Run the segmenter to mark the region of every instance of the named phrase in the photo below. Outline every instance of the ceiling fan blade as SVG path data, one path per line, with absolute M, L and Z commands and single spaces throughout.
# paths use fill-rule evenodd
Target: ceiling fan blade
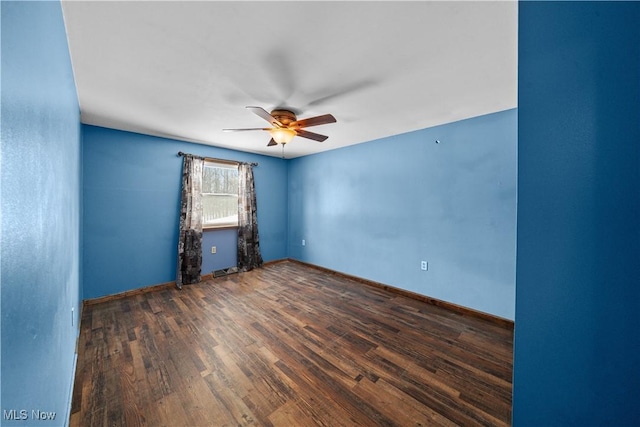
M 327 103 L 329 101 L 333 101 L 337 98 L 338 99 L 347 96 L 356 95 L 366 89 L 379 83 L 378 79 L 367 78 L 368 79 L 345 84 L 330 91 L 323 91 L 320 93 L 318 98 L 308 103 L 306 107 L 312 107 Z
M 268 146 L 272 146 L 277 145 L 277 143 L 272 137 L 271 139 L 267 145 Z
M 296 129 L 295 131 L 297 135 L 298 136 L 309 139 L 315 140 L 321 142 L 325 141 L 328 137 L 328 136 L 318 134 L 300 129 Z
M 271 129 L 269 128 L 241 128 L 239 129 L 222 129 L 223 132 L 229 132 L 248 131 L 265 130 L 267 131 Z
M 260 107 L 252 106 L 247 106 L 246 108 L 251 110 L 252 111 L 257 115 L 266 120 L 274 126 L 279 127 L 285 126 L 281 123 L 269 113 L 267 111 Z
M 330 114 L 326 114 L 324 115 L 318 116 L 300 120 L 298 120 L 289 124 L 289 127 L 296 128 L 300 128 L 314 126 L 337 122 L 334 116 Z

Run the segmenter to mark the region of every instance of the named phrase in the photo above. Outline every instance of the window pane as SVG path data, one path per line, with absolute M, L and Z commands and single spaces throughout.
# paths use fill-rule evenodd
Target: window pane
M 203 194 L 202 202 L 203 204 L 203 224 L 208 225 L 237 224 L 238 218 L 238 196 L 229 194 Z

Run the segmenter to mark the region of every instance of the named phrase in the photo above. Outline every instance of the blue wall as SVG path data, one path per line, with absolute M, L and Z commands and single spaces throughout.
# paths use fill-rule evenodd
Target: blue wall
M 54 2 L 3 2 L 1 6 L 2 55 L 1 168 L 2 229 L 1 234 L 1 418 L 5 411 L 26 410 L 29 419 L 17 421 L 1 420 L 2 425 L 64 425 L 68 418 L 75 361 L 75 346 L 78 328 L 81 287 L 80 282 L 81 154 L 79 110 L 60 3 Z M 33 409 L 56 413 L 55 421 L 36 421 L 31 418 Z
M 84 209 L 83 225 L 84 229 L 84 298 L 94 298 L 175 280 L 182 162 L 182 158 L 177 156 L 178 151 L 218 158 L 242 161 L 256 161 L 260 165 L 254 168 L 261 251 L 265 261 L 286 258 L 287 226 L 287 162 L 281 159 L 122 131 L 83 125 Z M 226 249 L 220 248 L 222 255 Z
M 202 274 L 211 274 L 213 271 L 233 267 L 237 265 L 237 247 L 238 233 L 236 227 L 231 229 L 205 230 L 203 234 L 203 240 L 202 245 L 203 249 Z M 212 255 L 211 249 L 214 245 L 216 248 L 216 253 Z
M 640 262 L 640 24 L 640 2 L 521 2 L 519 8 L 519 115 L 517 279 L 513 419 L 515 426 L 640 426 Z
M 292 160 L 289 169 L 289 257 L 433 297 L 510 319 L 514 318 L 515 296 L 515 248 L 517 111 L 510 110 Z M 420 270 L 421 259 L 429 262 L 429 271 Z

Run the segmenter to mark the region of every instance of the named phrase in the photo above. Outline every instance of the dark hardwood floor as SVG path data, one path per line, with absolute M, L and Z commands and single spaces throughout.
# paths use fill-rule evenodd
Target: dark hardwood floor
M 329 274 L 292 262 L 282 262 L 249 272 L 211 280 L 179 289 L 165 289 L 86 306 L 83 312 L 70 426 L 314 426 L 347 426 L 510 425 L 511 414 L 512 343 L 513 331 L 495 324 Z

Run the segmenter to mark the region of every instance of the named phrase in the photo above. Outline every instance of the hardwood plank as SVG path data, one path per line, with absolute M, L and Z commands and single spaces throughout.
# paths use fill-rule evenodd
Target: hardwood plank
M 418 402 L 410 396 L 398 390 L 383 380 L 378 381 L 374 383 L 364 377 L 355 387 L 354 391 L 368 400 L 375 403 L 375 406 L 394 420 L 398 425 L 405 426 L 419 426 L 424 425 L 424 420 L 430 420 L 433 425 L 446 426 L 454 426 L 454 423 L 432 411 L 427 410 Z M 424 416 L 421 419 L 414 416 L 418 410 Z
M 204 377 L 204 379 L 211 392 L 220 403 L 224 410 L 225 415 L 231 424 L 240 425 L 249 425 L 254 423 L 252 412 L 247 406 L 240 396 L 235 393 L 234 389 L 228 387 L 229 381 L 223 371 L 219 370 Z M 223 424 L 221 418 L 215 418 L 220 425 Z
M 179 290 L 164 286 L 84 304 L 70 420 L 70 426 L 216 426 L 221 425 L 304 426 L 430 426 L 477 425 L 508 426 L 511 421 L 512 330 L 500 323 L 440 306 L 299 263 L 284 260 L 250 272 L 210 279 Z
M 308 416 L 301 409 L 297 401 L 294 400 L 286 403 L 271 414 L 269 415 L 269 419 L 273 425 L 286 426 L 292 426 L 299 425 L 310 426 L 315 424 L 314 419 Z

